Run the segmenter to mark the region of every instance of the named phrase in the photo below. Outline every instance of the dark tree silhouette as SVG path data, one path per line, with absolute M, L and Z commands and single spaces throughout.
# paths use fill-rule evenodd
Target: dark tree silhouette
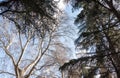
M 79 47 L 80 51 L 81 49 L 85 49 L 88 51 L 90 51 L 90 49 L 91 47 L 96 48 L 90 52 L 85 56 L 80 58 L 76 60 L 73 60 L 69 62 L 64 64 L 61 68 L 61 69 L 66 70 L 74 70 L 75 68 L 80 69 L 79 71 L 83 70 L 82 69 L 81 66 L 84 67 L 88 66 L 92 69 L 91 70 L 98 68 L 99 68 L 102 70 L 103 67 L 105 69 L 104 74 L 107 73 L 116 72 L 118 78 L 120 77 L 120 65 L 119 67 L 120 62 L 119 57 L 120 57 L 119 52 L 120 54 L 120 44 L 119 46 L 120 40 L 120 34 L 119 30 L 120 22 L 120 15 L 119 4 L 119 0 L 75 0 L 72 5 L 74 9 L 77 9 L 82 8 L 82 10 L 78 15 L 75 21 L 75 24 L 79 25 L 79 36 L 76 40 L 75 43 L 78 49 Z M 89 69 L 88 72 L 85 73 L 81 73 L 85 76 L 83 77 L 88 76 L 88 78 L 90 78 L 89 74 L 90 75 L 94 75 L 89 73 L 91 73 Z M 117 59 L 119 60 L 116 60 Z
M 0 14 L 1 16 L 6 18 L 13 22 L 14 22 L 14 23 L 18 29 L 24 33 L 26 33 L 28 31 L 34 31 L 38 32 L 36 34 L 41 36 L 43 37 L 45 31 L 51 31 L 52 28 L 55 27 L 55 26 L 58 22 L 56 18 L 53 16 L 58 13 L 59 10 L 57 6 L 55 5 L 58 3 L 53 0 L 3 0 L 1 1 L 0 2 Z

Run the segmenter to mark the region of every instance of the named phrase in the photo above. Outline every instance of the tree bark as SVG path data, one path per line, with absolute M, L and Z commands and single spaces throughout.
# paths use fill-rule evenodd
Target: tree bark
M 17 65 L 15 68 L 16 78 L 25 78 L 24 73 Z

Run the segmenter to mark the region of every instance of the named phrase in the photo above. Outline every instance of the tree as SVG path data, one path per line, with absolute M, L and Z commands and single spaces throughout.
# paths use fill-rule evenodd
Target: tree
M 74 67 L 81 67 L 79 66 L 83 64 L 81 62 L 86 63 L 83 65 L 88 66 L 89 64 L 89 68 L 90 67 L 94 69 L 103 67 L 107 70 L 106 73 L 109 72 L 116 72 L 118 78 L 120 77 L 119 72 L 120 74 L 120 70 L 119 67 L 120 61 L 118 60 L 116 60 L 116 58 L 119 59 L 119 29 L 120 21 L 119 16 L 120 18 L 119 11 L 117 1 L 120 1 L 118 0 L 90 0 L 92 1 L 86 0 L 76 0 L 75 4 L 73 4 L 73 8 L 77 9 L 81 7 L 82 7 L 83 10 L 80 13 L 75 21 L 75 23 L 81 25 L 79 26 L 80 30 L 79 32 L 80 34 L 78 38 L 75 42 L 76 42 L 78 48 L 83 49 L 87 49 L 85 50 L 89 51 L 90 55 L 83 58 L 82 57 L 78 59 L 73 61 L 74 62 L 65 63 L 67 64 L 63 65 L 63 69 L 68 68 L 68 70 L 70 70 L 69 67 L 73 68 Z M 91 65 L 95 65 L 93 68 L 93 66 L 91 67 Z M 89 74 L 88 77 L 90 77 Z M 91 73 L 90 71 L 89 73 Z M 94 48 L 91 48 L 92 47 Z M 90 50 L 91 49 L 93 50 Z
M 60 11 L 57 6 L 57 2 L 56 1 L 46 0 L 31 0 L 33 1 L 25 0 L 3 0 L 1 1 L 0 2 L 0 14 L 1 16 L 6 18 L 8 19 L 16 25 L 17 29 L 21 30 L 21 32 L 26 33 L 26 31 L 32 31 L 32 30 L 36 31 L 36 34 L 42 36 L 43 34 L 42 30 L 44 29 L 44 31 L 48 31 L 49 32 L 58 22 L 57 18 L 54 15 L 58 13 L 59 11 L 60 13 Z
M 14 23 L 9 22 L 9 20 L 4 18 L 1 23 L 0 28 L 0 44 L 1 54 L 5 54 L 3 56 L 5 55 L 5 59 L 4 57 L 1 58 L 2 64 L 0 64 L 1 67 L 7 66 L 9 68 L 1 68 L 0 70 L 0 74 L 2 78 L 4 75 L 9 78 L 9 77 L 16 78 L 21 78 L 42 77 L 50 77 L 52 78 L 58 76 L 56 77 L 61 77 L 61 73 L 58 70 L 61 65 L 66 61 L 64 60 L 68 60 L 70 58 L 67 58 L 68 52 L 69 54 L 71 50 L 66 47 L 60 40 L 61 35 L 64 38 L 69 36 L 70 39 L 70 37 L 70 31 L 65 28 L 69 28 L 69 26 L 66 27 L 62 26 L 63 25 L 54 28 L 50 31 L 49 32 L 45 31 L 43 31 L 44 33 L 43 37 L 36 35 L 34 30 L 32 31 L 27 31 L 26 34 L 24 34 L 19 30 L 16 29 Z M 6 59 L 5 60 L 5 61 L 2 60 Z
M 12 73 L 6 72 L 1 70 L 1 73 L 5 73 L 15 76 L 17 78 L 28 78 L 33 75 L 35 75 L 31 73 L 35 72 L 37 71 L 33 71 L 37 68 L 38 63 L 39 65 L 40 63 L 41 58 L 43 58 L 44 54 L 47 52 L 50 47 L 51 42 L 53 41 L 53 37 L 55 30 L 54 28 L 51 32 L 47 33 L 49 32 L 44 32 L 44 37 L 39 37 L 34 34 L 36 32 L 34 31 L 32 32 L 28 31 L 26 35 L 22 34 L 19 30 L 16 30 L 13 24 L 11 26 L 9 25 L 4 27 L 4 25 L 0 26 L 1 27 L 0 36 L 0 46 L 2 50 L 2 52 L 6 52 L 5 53 L 10 60 L 7 62 L 12 62 L 11 67 L 12 67 L 14 68 L 10 70 L 14 71 Z
M 44 59 L 43 55 L 44 57 L 48 51 L 49 53 L 49 47 L 52 47 L 50 46 L 53 42 L 54 36 L 52 35 L 57 35 L 53 32 L 56 32 L 56 29 L 58 25 L 58 20 L 54 15 L 58 13 L 59 11 L 59 10 L 56 5 L 57 4 L 55 1 L 41 0 L 34 0 L 30 1 L 26 0 L 2 0 L 4 1 L 0 1 L 0 15 L 6 19 L 7 19 L 12 23 L 14 23 L 18 30 L 13 26 L 14 27 L 8 27 L 8 29 L 11 28 L 15 28 L 12 30 L 16 33 L 14 33 L 10 30 L 7 30 L 3 28 L 1 32 L 4 30 L 7 32 L 1 33 L 1 47 L 6 54 L 12 60 L 13 64 L 11 65 L 14 69 L 11 73 L 3 71 L 1 71 L 1 73 L 5 73 L 13 75 L 12 77 L 23 78 L 35 77 L 36 73 L 35 72 L 40 69 L 40 71 L 43 67 L 47 67 L 46 68 L 50 65 L 53 65 L 54 63 L 47 64 L 43 64 L 43 66 L 39 67 L 40 62 L 43 57 Z M 16 40 L 10 41 L 12 40 L 12 36 L 8 35 L 11 33 L 14 34 Z M 20 45 L 16 46 L 14 45 L 19 43 Z M 31 48 L 31 50 L 33 46 L 33 51 L 32 51 L 28 48 Z M 58 61 L 60 57 L 56 57 Z M 29 57 L 25 57 L 28 55 L 29 55 Z M 35 52 L 35 55 L 32 54 Z M 15 48 L 14 50 L 11 48 Z M 19 53 L 18 55 L 15 53 Z M 17 51 L 18 49 L 20 51 Z M 38 52 L 38 55 L 36 55 L 37 54 Z M 17 50 L 16 49 L 17 46 Z M 37 47 L 37 51 L 36 49 Z M 26 34 L 23 34 L 24 33 Z M 31 53 L 28 53 L 29 52 Z M 60 60 L 61 62 L 61 59 Z

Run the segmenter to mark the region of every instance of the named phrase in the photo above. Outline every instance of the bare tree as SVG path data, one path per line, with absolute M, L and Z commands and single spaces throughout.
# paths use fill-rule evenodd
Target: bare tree
M 41 36 L 36 35 L 36 33 L 34 29 L 30 31 L 25 31 L 28 33 L 24 34 L 21 34 L 23 33 L 19 30 L 16 30 L 16 28 L 14 25 L 14 23 L 8 22 L 10 21 L 6 19 L 2 19 L 2 21 L 0 31 L 0 46 L 2 50 L 1 53 L 5 55 L 5 59 L 1 58 L 3 64 L 1 64 L 0 63 L 1 67 L 4 67 L 5 64 L 5 66 L 9 68 L 5 70 L 2 68 L 0 69 L 0 73 L 2 77 L 5 74 L 6 77 L 19 78 L 25 78 L 38 77 L 43 77 L 45 76 L 50 78 L 57 77 L 61 77 L 61 73 L 60 73 L 59 68 L 68 58 L 69 57 L 68 54 L 69 54 L 71 50 L 67 47 L 66 47 L 65 43 L 62 43 L 60 37 L 66 38 L 66 37 L 70 39 L 70 31 L 65 28 L 67 28 L 70 26 L 66 26 L 62 25 L 57 27 L 55 26 L 53 26 L 49 32 L 47 31 L 41 31 Z M 6 59 L 5 60 L 5 61 L 2 60 Z M 58 73 L 60 74 L 56 74 L 57 73 Z M 47 23 L 49 23 L 48 21 Z M 4 22 L 5 21 L 7 22 Z
M 27 31 L 29 32 L 25 35 L 23 34 L 18 30 L 18 32 L 14 26 L 14 24 L 10 25 L 10 23 L 7 23 L 9 24 L 4 26 L 4 24 L 0 26 L 1 27 L 0 30 L 0 48 L 2 49 L 1 53 L 4 52 L 10 60 L 7 60 L 12 62 L 12 66 L 11 67 L 15 68 L 10 70 L 14 70 L 13 71 L 11 74 L 8 70 L 8 72 L 2 70 L 1 69 L 0 74 L 4 73 L 12 75 L 16 77 L 17 78 L 29 78 L 31 76 L 35 69 L 38 63 L 40 63 L 40 61 L 49 48 L 52 41 L 53 36 L 55 31 L 55 27 L 54 29 L 51 29 L 51 31 L 47 32 L 42 31 L 42 32 L 44 36 L 45 37 L 42 37 L 35 35 L 34 29 L 31 33 L 31 31 Z M 9 64 L 6 65 L 9 66 Z

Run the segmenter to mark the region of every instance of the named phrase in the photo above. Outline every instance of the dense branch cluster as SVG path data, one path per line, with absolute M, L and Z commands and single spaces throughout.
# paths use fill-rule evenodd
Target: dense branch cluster
M 69 71 L 73 71 L 77 69 L 78 73 L 79 71 L 78 76 L 80 77 L 84 76 L 86 78 L 91 78 L 95 75 L 97 70 L 100 69 L 99 71 L 101 75 L 102 78 L 107 77 L 108 77 L 108 74 L 116 72 L 118 78 L 120 77 L 120 60 L 115 60 L 118 59 L 119 59 L 120 55 L 120 44 L 120 21 L 119 0 L 76 0 L 73 5 L 74 10 L 75 9 L 82 8 L 82 10 L 78 15 L 75 21 L 75 24 L 79 25 L 79 36 L 76 40 L 75 42 L 78 49 L 85 49 L 90 52 L 86 52 L 86 56 L 78 58 L 77 60 L 72 60 L 69 62 L 64 64 L 61 68 L 61 70 L 65 71 L 67 70 L 69 74 Z M 88 57 L 87 53 L 91 53 L 90 54 Z M 89 69 L 86 69 L 86 67 L 89 67 Z M 91 72 L 92 71 L 94 72 Z
M 56 24 L 58 24 L 58 19 L 53 16 L 58 13 L 59 10 L 56 5 L 57 3 L 57 2 L 49 0 L 30 0 L 32 1 L 26 0 L 2 0 L 4 1 L 0 1 L 0 15 L 8 19 L 14 23 L 18 29 L 24 33 L 26 33 L 28 31 L 36 31 L 36 34 L 41 36 L 43 37 L 45 31 L 49 31 L 48 32 L 52 30 L 52 28 L 56 26 Z

